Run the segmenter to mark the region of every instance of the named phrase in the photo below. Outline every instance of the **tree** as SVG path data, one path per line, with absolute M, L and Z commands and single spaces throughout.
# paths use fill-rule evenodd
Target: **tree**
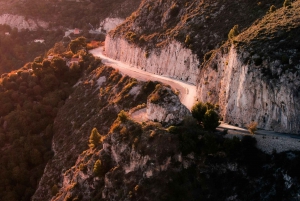
M 274 12 L 276 9 L 277 8 L 273 5 L 272 4 L 269 10 L 270 13 Z
M 285 0 L 283 5 L 284 7 L 288 7 L 291 6 L 291 1 L 289 0 Z
M 228 38 L 231 39 L 232 39 L 239 34 L 238 27 L 238 25 L 235 25 L 230 31 L 228 35 Z
M 94 165 L 93 172 L 96 176 L 100 176 L 102 171 L 101 170 L 101 164 L 102 166 L 101 160 L 98 159 L 95 163 Z
M 206 113 L 207 109 L 207 108 L 206 104 L 205 104 L 201 102 L 197 102 L 192 108 L 191 113 L 192 111 L 192 115 L 200 124 L 203 121 L 205 113 Z
M 71 41 L 69 45 L 70 50 L 75 54 L 80 50 L 82 49 L 86 50 L 87 45 L 86 40 L 86 38 L 84 37 L 80 37 L 76 39 Z
M 51 189 L 51 193 L 53 197 L 54 196 L 59 192 L 58 186 L 55 184 L 54 184 Z
M 212 109 L 208 109 L 210 110 L 207 110 L 204 116 L 203 121 L 203 125 L 205 129 L 210 130 L 215 130 L 220 124 L 219 119 L 219 115 Z
M 89 138 L 89 142 L 92 147 L 96 146 L 100 144 L 101 135 L 99 133 L 96 128 L 92 128 L 94 129 L 91 131 L 91 134 Z

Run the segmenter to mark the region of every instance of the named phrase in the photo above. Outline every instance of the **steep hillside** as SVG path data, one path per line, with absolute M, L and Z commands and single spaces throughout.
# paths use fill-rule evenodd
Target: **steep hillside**
M 94 127 L 98 129 L 100 133 L 107 133 L 111 125 L 121 110 L 127 110 L 146 102 L 148 95 L 154 90 L 155 84 L 151 82 L 145 83 L 136 81 L 136 80 L 120 74 L 114 69 L 102 66 L 80 80 L 74 87 L 74 91 L 64 105 L 59 111 L 57 117 L 54 122 L 54 132 L 52 148 L 54 152 L 54 157 L 50 160 L 45 169 L 45 173 L 40 182 L 39 186 L 32 199 L 35 200 L 49 200 L 53 195 L 51 191 L 52 186 L 61 183 L 61 172 L 71 167 L 82 152 L 87 149 L 88 145 L 89 131 Z
M 224 121 L 244 127 L 251 121 L 257 121 L 260 128 L 282 132 L 299 133 L 298 79 L 299 57 L 299 1 L 283 6 L 283 2 L 277 1 L 270 2 L 262 1 L 258 2 L 250 1 L 227 2 L 223 1 L 143 1 L 138 10 L 114 31 L 110 32 L 106 39 L 105 49 L 108 56 L 153 73 L 183 80 L 197 85 L 197 99 L 203 101 L 209 101 L 220 105 L 221 113 Z
M 39 57 L 32 62 L 28 63 L 20 69 L 1 76 L 0 83 L 0 159 L 0 177 L 1 181 L 0 188 L 0 194 L 1 200 L 29 200 L 36 188 L 38 182 L 43 173 L 43 170 L 48 160 L 52 157 L 51 142 L 53 134 L 53 122 L 60 108 L 69 96 L 72 91 L 72 87 L 77 81 L 82 76 L 83 72 L 89 72 L 99 65 L 101 61 L 82 50 L 74 53 L 66 52 L 63 54 L 55 54 L 51 59 Z M 66 65 L 67 55 L 81 58 L 78 64 Z
M 269 8 L 272 4 L 279 6 L 282 2 L 278 0 L 270 1 L 253 1 L 249 0 L 243 1 L 242 0 L 233 2 L 229 1 L 209 0 L 195 0 L 173 1 L 169 0 L 165 1 L 159 1 L 151 0 L 142 2 L 138 10 L 131 15 L 128 19 L 111 34 L 114 37 L 124 37 L 128 41 L 142 47 L 146 46 L 146 48 L 152 49 L 156 47 L 162 47 L 167 45 L 174 39 L 178 41 L 186 47 L 192 49 L 193 53 L 198 55 L 201 62 L 205 53 L 219 46 L 227 40 L 227 35 L 229 31 L 234 25 L 238 24 L 241 30 L 247 28 L 256 20 L 265 15 Z
M 258 21 L 227 44 L 211 54 L 210 60 L 204 64 L 199 77 L 199 82 L 198 86 L 200 99 L 219 103 L 222 109 L 222 114 L 225 121 L 244 126 L 249 123 L 249 120 L 257 121 L 261 128 L 283 132 L 300 133 L 299 127 L 300 123 L 299 114 L 299 94 L 300 80 L 299 76 L 300 62 L 300 48 L 299 44 L 300 38 L 300 1 L 296 1 L 291 7 L 284 7 L 268 14 L 262 19 Z

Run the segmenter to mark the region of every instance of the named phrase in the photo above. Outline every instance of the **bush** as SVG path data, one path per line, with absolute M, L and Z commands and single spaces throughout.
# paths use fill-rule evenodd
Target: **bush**
M 239 34 L 238 27 L 238 25 L 235 25 L 230 31 L 228 35 L 228 39 L 232 40 L 230 39 L 232 39 Z
M 277 8 L 273 5 L 272 4 L 269 10 L 270 13 L 274 12 L 276 9 Z
M 291 6 L 291 1 L 289 0 L 285 0 L 283 5 L 284 7 L 288 7 Z
M 219 120 L 219 116 L 214 110 L 210 109 L 205 113 L 203 120 L 203 125 L 205 129 L 210 130 L 215 130 L 220 124 Z
M 98 159 L 95 163 L 93 169 L 93 173 L 97 176 L 99 176 L 101 172 L 101 164 L 102 166 L 101 160 Z
M 253 122 L 253 120 L 251 123 L 247 125 L 248 130 L 251 134 L 255 134 L 255 132 L 257 129 L 257 122 Z
M 178 133 L 179 130 L 178 127 L 175 126 L 171 126 L 167 128 L 167 131 L 170 133 L 174 134 Z
M 204 117 L 205 114 L 207 110 L 207 106 L 203 103 L 201 102 L 197 102 L 192 108 L 191 113 L 192 111 L 192 115 L 199 123 L 203 121 Z
M 94 129 L 91 131 L 91 134 L 89 138 L 89 142 L 92 147 L 96 146 L 100 144 L 100 139 L 101 137 L 96 128 L 92 128 Z
M 118 115 L 118 119 L 122 122 L 124 122 L 128 120 L 128 115 L 123 109 Z

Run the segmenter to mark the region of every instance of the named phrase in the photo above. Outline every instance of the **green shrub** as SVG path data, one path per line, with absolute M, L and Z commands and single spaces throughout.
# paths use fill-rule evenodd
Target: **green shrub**
M 219 116 L 214 110 L 210 109 L 208 110 L 207 110 L 204 116 L 203 121 L 203 125 L 205 129 L 210 130 L 215 130 L 220 124 L 219 120 Z
M 170 133 L 174 134 L 178 133 L 178 129 L 179 131 L 178 127 L 174 126 L 171 126 L 167 128 L 167 131 Z
M 94 129 L 92 130 L 89 138 L 89 142 L 91 146 L 92 147 L 96 146 L 100 144 L 100 141 L 101 137 L 96 128 L 92 128 Z
M 118 119 L 122 122 L 126 122 L 128 119 L 128 114 L 123 110 L 119 112 L 121 113 L 118 114 Z
M 230 31 L 228 34 L 228 39 L 232 40 L 230 39 L 232 39 L 239 34 L 238 27 L 238 25 L 235 25 Z
M 207 106 L 203 103 L 201 102 L 197 102 L 192 108 L 191 113 L 192 111 L 192 115 L 199 123 L 203 121 L 204 117 L 205 114 L 207 110 Z
M 99 176 L 101 172 L 101 164 L 102 166 L 101 160 L 98 159 L 95 163 L 93 169 L 93 173 L 97 176 Z
M 284 7 L 288 7 L 291 6 L 291 1 L 289 0 L 285 0 L 283 5 Z
M 274 12 L 276 9 L 277 8 L 273 5 L 272 4 L 269 10 L 270 13 Z

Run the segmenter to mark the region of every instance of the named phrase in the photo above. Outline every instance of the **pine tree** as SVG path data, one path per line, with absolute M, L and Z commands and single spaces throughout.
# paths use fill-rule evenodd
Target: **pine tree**
M 210 110 L 207 110 L 204 116 L 203 121 L 203 125 L 205 129 L 210 130 L 215 130 L 220 124 L 219 119 L 219 115 L 212 109 L 208 109 Z
M 90 134 L 89 141 L 90 145 L 94 146 L 92 147 L 99 145 L 101 136 L 98 132 L 96 128 L 93 128 L 92 132 L 91 130 L 91 136 Z
M 228 35 L 228 38 L 231 39 L 232 39 L 239 34 L 238 27 L 238 25 L 235 25 L 230 31 Z
M 96 176 L 100 176 L 101 172 L 101 164 L 102 166 L 101 160 L 98 159 L 95 163 L 94 165 L 93 172 Z

